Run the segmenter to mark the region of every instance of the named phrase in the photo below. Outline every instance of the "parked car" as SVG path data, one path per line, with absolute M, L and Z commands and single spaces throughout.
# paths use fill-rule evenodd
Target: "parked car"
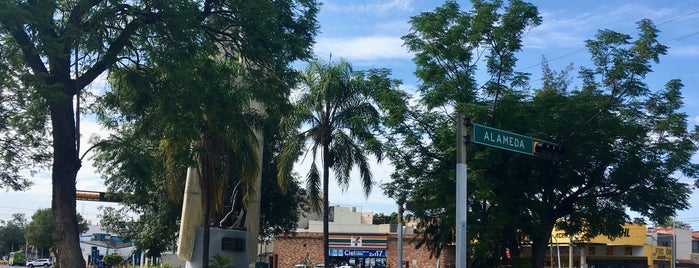
M 38 259 L 31 261 L 27 262 L 26 266 L 29 267 L 39 267 L 43 266 L 44 267 L 48 267 L 52 265 L 52 261 L 49 259 Z

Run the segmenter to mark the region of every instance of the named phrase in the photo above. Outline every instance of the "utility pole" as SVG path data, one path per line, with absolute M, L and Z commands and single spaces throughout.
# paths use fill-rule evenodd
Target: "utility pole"
M 672 263 L 671 268 L 675 268 L 677 263 L 677 256 L 676 252 L 677 248 L 677 243 L 676 238 L 677 240 L 676 229 L 676 224 L 674 216 L 672 219 Z
M 403 228 L 402 215 L 403 214 L 399 215 L 399 222 L 397 228 L 397 236 L 398 234 L 397 241 L 398 249 L 397 260 L 397 264 L 399 264 L 395 267 L 402 268 L 403 268 Z
M 457 150 L 456 173 L 456 268 L 467 268 L 467 204 L 467 153 L 466 146 L 470 139 L 467 127 L 471 125 L 470 118 L 469 118 L 459 113 L 457 120 Z

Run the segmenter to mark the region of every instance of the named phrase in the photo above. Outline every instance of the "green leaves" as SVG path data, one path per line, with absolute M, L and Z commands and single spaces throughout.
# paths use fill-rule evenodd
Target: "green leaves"
M 31 220 L 25 227 L 27 243 L 41 251 L 48 252 L 49 249 L 54 246 L 52 239 L 53 232 L 52 215 L 52 209 L 48 208 L 49 209 L 42 209 L 38 210 L 32 215 Z M 78 224 L 78 233 L 81 234 L 87 231 L 88 229 L 87 223 L 85 222 L 80 214 L 77 214 Z
M 473 1 L 473 10 L 466 12 L 462 11 L 456 2 L 448 1 L 442 6 L 437 8 L 432 12 L 425 12 L 411 18 L 411 32 L 402 38 L 410 51 L 417 52 L 414 61 L 417 65 L 416 75 L 424 82 L 420 88 L 422 99 L 428 109 L 440 106 L 474 102 L 478 97 L 480 87 L 475 78 L 478 63 L 483 54 L 486 59 L 487 72 L 493 77 L 484 84 L 485 94 L 498 96 L 507 82 L 522 78 L 519 74 L 514 73 L 513 69 L 516 64 L 514 53 L 521 49 L 521 37 L 526 29 L 539 25 L 541 21 L 536 7 L 522 1 L 510 1 L 509 6 L 504 6 L 502 1 L 487 2 L 483 1 Z
M 386 151 L 395 167 L 392 182 L 384 186 L 384 192 L 406 207 L 411 216 L 420 219 L 421 243 L 438 254 L 442 245 L 453 242 L 455 131 L 455 114 L 467 114 L 476 122 L 560 144 L 565 152 L 557 162 L 475 145 L 467 145 L 468 161 L 469 237 L 479 242 L 469 246 L 473 262 L 481 266 L 496 266 L 500 257 L 496 251 L 503 247 L 515 248 L 521 243 L 532 242 L 532 265 L 541 267 L 552 228 L 557 225 L 571 234 L 583 232 L 588 236 L 618 234 L 621 224 L 628 221 L 627 208 L 652 219 L 671 216 L 675 210 L 686 208 L 689 188 L 675 177 L 678 170 L 687 176 L 697 176 L 697 166 L 690 164 L 690 158 L 697 150 L 697 132 L 687 129 L 687 116 L 679 110 L 683 106 L 680 80 L 670 80 L 664 89 L 649 89 L 643 79 L 668 48 L 657 41 L 657 28 L 648 20 L 639 21 L 637 37 L 608 30 L 600 31 L 595 39 L 587 41 L 594 66 L 580 68 L 582 89 L 570 90 L 572 66 L 560 71 L 550 70 L 544 61 L 543 88 L 528 92 L 528 76 L 513 71 L 523 32 L 541 22 L 535 6 L 519 1 L 510 1 L 506 7 L 502 1 L 473 1 L 473 10 L 463 13 L 455 2 L 449 2 L 433 11 L 411 18 L 412 32 L 402 38 L 407 47 L 415 53 L 416 74 L 423 82 L 418 106 L 405 106 L 389 116 L 390 127 Z M 485 81 L 477 81 L 475 75 L 479 60 L 475 55 L 485 55 Z
M 25 231 L 27 223 L 24 214 L 16 213 L 12 215 L 13 219 L 6 221 L 0 220 L 0 255 L 5 255 L 20 248 L 21 246 L 26 245 L 25 236 Z

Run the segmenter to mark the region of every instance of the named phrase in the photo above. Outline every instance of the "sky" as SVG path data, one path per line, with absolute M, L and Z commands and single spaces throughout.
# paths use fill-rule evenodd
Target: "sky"
M 686 103 L 682 110 L 687 116 L 691 129 L 699 122 L 699 26 L 699 1 L 634 1 L 618 0 L 596 1 L 583 0 L 573 1 L 541 1 L 529 1 L 538 7 L 542 20 L 542 25 L 525 32 L 522 50 L 516 54 L 519 60 L 515 70 L 532 73 L 532 88 L 537 88 L 540 79 L 541 59 L 547 57 L 551 69 L 559 71 L 571 64 L 576 72 L 582 66 L 591 66 L 589 54 L 584 45 L 585 40 L 594 38 L 599 29 L 608 29 L 636 36 L 636 22 L 645 18 L 653 20 L 660 31 L 658 39 L 669 47 L 668 53 L 660 58 L 660 63 L 653 65 L 653 72 L 647 76 L 645 81 L 652 90 L 662 89 L 663 85 L 671 79 L 679 78 L 684 82 L 683 95 Z M 330 0 L 322 2 L 318 19 L 321 28 L 314 47 L 315 54 L 321 59 L 344 58 L 352 64 L 355 70 L 363 70 L 371 68 L 387 68 L 392 70 L 392 77 L 402 80 L 404 90 L 414 93 L 421 83 L 414 75 L 415 65 L 412 61 L 413 55 L 404 47 L 400 38 L 410 32 L 409 18 L 424 12 L 429 12 L 442 5 L 445 1 L 417 0 L 386 0 L 364 1 Z M 344 192 L 335 185 L 330 184 L 329 202 L 333 205 L 357 207 L 358 211 L 369 211 L 388 214 L 397 210 L 396 202 L 383 195 L 379 185 L 389 180 L 393 169 L 389 162 L 371 164 L 376 185 L 368 197 L 364 196 L 357 175 L 353 178 L 348 189 Z M 9 219 L 13 213 L 24 213 L 28 219 L 38 209 L 49 208 L 51 201 L 50 171 L 42 171 L 32 177 L 34 184 L 31 189 L 24 192 L 0 192 L 0 219 Z M 88 154 L 87 160 L 77 175 L 77 189 L 82 190 L 102 191 L 106 189 L 104 181 L 92 166 Z M 692 208 L 679 212 L 676 219 L 690 224 L 694 230 L 699 230 L 699 192 L 695 191 L 691 196 Z M 86 201 L 77 201 L 77 212 L 94 223 L 99 223 L 99 206 L 118 206 L 117 204 Z M 93 135 L 105 135 L 109 132 L 101 128 L 94 122 L 87 120 L 82 123 L 82 151 L 89 147 L 86 140 Z M 299 163 L 297 171 L 303 175 L 309 163 Z M 470 1 L 458 1 L 464 11 L 470 9 Z M 694 182 L 693 178 L 679 177 L 680 181 L 690 184 Z M 571 87 L 580 86 L 580 80 L 574 77 Z M 699 153 L 692 158 L 693 163 L 699 163 Z

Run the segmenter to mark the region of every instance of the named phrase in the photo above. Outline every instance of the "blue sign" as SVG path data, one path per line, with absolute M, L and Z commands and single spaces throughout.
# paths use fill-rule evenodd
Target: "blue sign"
M 351 257 L 386 257 L 386 250 L 372 250 L 366 249 L 368 250 L 354 249 L 330 249 L 330 253 L 329 251 L 330 256 Z
M 98 247 L 94 246 L 92 246 L 91 249 L 91 261 L 90 263 L 97 266 L 102 267 L 102 263 L 99 256 L 100 256 Z

